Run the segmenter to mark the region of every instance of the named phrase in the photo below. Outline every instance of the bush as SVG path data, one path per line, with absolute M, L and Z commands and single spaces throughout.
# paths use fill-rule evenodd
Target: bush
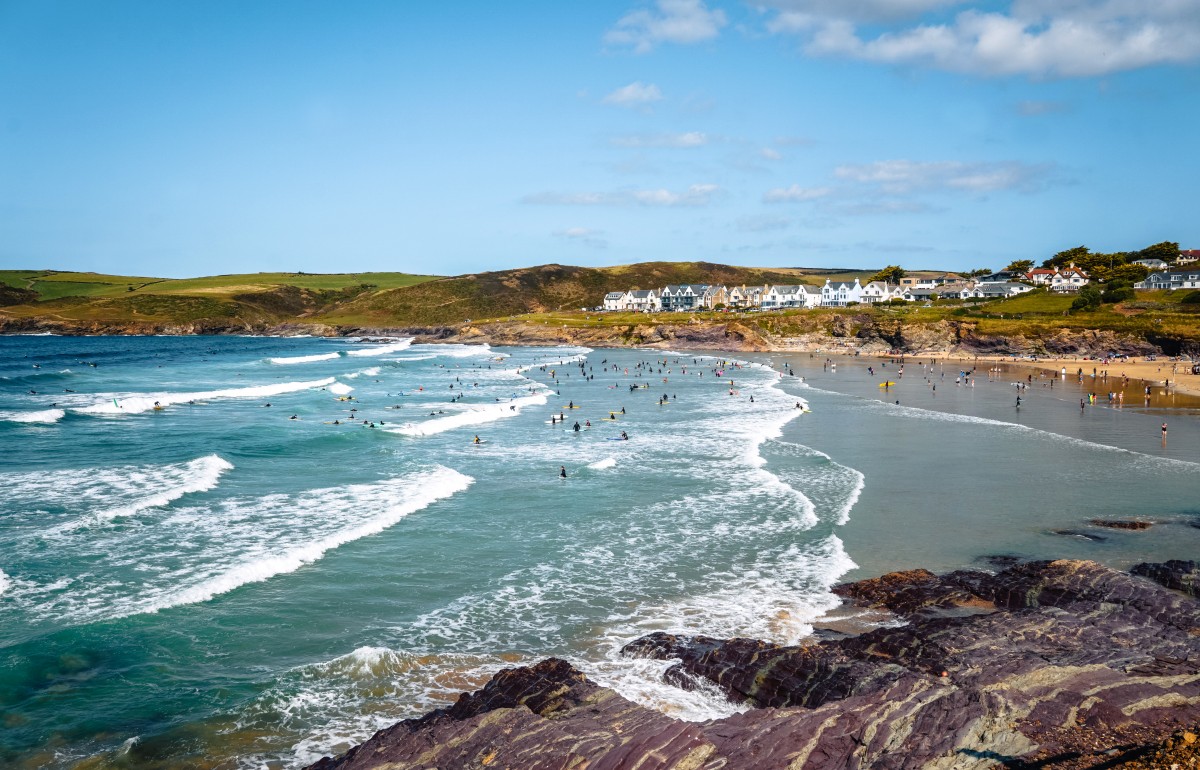
M 1101 290 L 1092 283 L 1083 287 L 1080 292 L 1078 297 L 1074 300 L 1071 306 L 1071 310 L 1076 311 L 1093 311 L 1099 308 L 1102 300 Z
M 1102 303 L 1115 303 L 1128 301 L 1134 299 L 1135 293 L 1132 287 L 1122 286 L 1110 287 L 1103 292 L 1101 299 Z
M 1185 295 L 1181 300 L 1181 304 L 1200 304 L 1200 291 L 1193 291 Z

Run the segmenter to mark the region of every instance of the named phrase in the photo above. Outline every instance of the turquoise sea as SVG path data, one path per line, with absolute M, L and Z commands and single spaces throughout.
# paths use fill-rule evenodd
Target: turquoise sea
M 630 698 L 687 719 L 713 718 L 739 709 L 703 686 L 690 693 L 660 683 L 665 663 L 621 658 L 620 646 L 655 629 L 797 642 L 839 604 L 827 589 L 837 582 L 902 568 L 986 567 L 988 555 L 1090 558 L 1123 568 L 1142 560 L 1195 558 L 1200 537 L 1200 428 L 1193 413 L 1078 405 L 1081 392 L 1105 390 L 1103 382 L 1035 379 L 1014 407 L 1021 370 L 982 371 L 964 381 L 956 363 L 888 362 L 792 354 L 766 355 L 410 344 L 408 340 L 28 336 L 0 339 L 0 765 L 14 767 L 297 767 L 365 739 L 376 729 L 446 703 L 503 667 L 559 655 Z M 1095 527 L 1092 518 L 1153 521 L 1145 532 Z

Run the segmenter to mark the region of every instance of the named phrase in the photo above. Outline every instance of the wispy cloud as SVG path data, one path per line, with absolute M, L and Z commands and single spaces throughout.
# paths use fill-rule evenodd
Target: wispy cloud
M 610 139 L 610 145 L 629 148 L 689 148 L 705 146 L 709 143 L 709 138 L 704 132 L 687 132 L 675 134 L 637 134 L 617 136 Z
M 794 184 L 786 188 L 775 188 L 767 191 L 763 196 L 763 201 L 767 203 L 801 202 L 815 200 L 826 197 L 831 194 L 832 189 L 828 187 L 804 187 Z
M 969 162 L 947 161 L 923 162 L 908 160 L 890 160 L 872 163 L 844 165 L 836 168 L 833 174 L 839 179 L 873 186 L 888 194 L 904 194 L 918 191 L 949 190 L 984 193 L 1002 190 L 1030 191 L 1042 187 L 1048 180 L 1053 167 L 1047 164 L 1028 164 L 1016 161 L 1000 162 Z
M 662 100 L 663 96 L 661 91 L 657 85 L 644 83 L 637 81 L 613 91 L 603 98 L 603 102 L 607 104 L 625 107 L 639 107 Z
M 703 0 L 656 0 L 654 9 L 641 9 L 632 11 L 621 18 L 604 36 L 605 43 L 614 46 L 631 48 L 637 53 L 646 53 L 662 42 L 686 44 L 701 42 L 715 38 L 728 23 L 724 12 L 718 9 L 710 10 Z
M 992 76 L 1023 75 L 1040 78 L 1087 77 L 1152 66 L 1189 63 L 1200 58 L 1200 4 L 1193 0 L 1163 0 L 1151 3 L 1140 0 L 1011 0 L 996 10 L 964 9 L 948 21 L 927 16 L 928 12 L 965 4 L 954 0 L 856 0 L 845 3 L 828 0 L 767 0 L 766 5 L 777 10 L 767 23 L 769 32 L 800 35 L 806 53 L 816 56 L 841 56 L 883 63 L 925 66 L 951 71 Z
M 759 153 L 764 159 L 771 160 L 779 160 L 782 158 L 782 154 L 778 151 L 770 147 L 766 147 L 761 149 Z
M 606 248 L 608 245 L 608 241 L 602 237 L 604 232 L 602 231 L 581 227 L 572 227 L 557 231 L 552 234 L 558 237 L 581 243 L 590 247 L 597 248 Z
M 655 189 L 630 189 L 607 192 L 592 192 L 570 193 L 547 192 L 527 196 L 521 201 L 526 204 L 589 206 L 637 206 L 660 207 L 695 207 L 708 205 L 720 189 L 716 184 L 694 184 L 682 191 L 674 191 L 663 188 Z

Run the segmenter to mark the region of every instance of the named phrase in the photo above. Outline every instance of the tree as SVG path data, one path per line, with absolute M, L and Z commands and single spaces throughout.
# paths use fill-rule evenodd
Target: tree
M 1122 281 L 1130 284 L 1144 280 L 1148 275 L 1150 271 L 1145 265 L 1132 264 L 1117 265 L 1109 274 L 1109 278 L 1110 282 Z
M 1025 259 L 1020 260 L 1015 260 L 1008 265 L 1004 270 L 1009 272 L 1026 273 L 1032 268 L 1034 263 L 1033 260 Z
M 887 283 L 897 284 L 906 275 L 906 271 L 899 266 L 893 265 L 889 265 L 878 272 L 869 279 L 869 282 L 879 281 Z
M 965 274 L 967 278 L 975 278 L 991 274 L 992 272 L 991 268 L 982 267 L 970 271 Z
M 1094 284 L 1088 284 L 1081 289 L 1078 296 L 1073 302 L 1071 306 L 1071 310 L 1076 311 L 1093 311 L 1099 308 L 1102 300 L 1101 290 Z
M 1168 263 L 1172 263 L 1180 257 L 1180 250 L 1178 242 L 1162 242 L 1147 247 L 1131 255 L 1133 260 L 1142 259 L 1159 259 Z
M 1088 258 L 1091 253 L 1089 248 L 1083 245 L 1058 252 L 1052 257 L 1043 262 L 1042 267 L 1046 268 L 1061 267 L 1065 267 L 1073 262 L 1079 265 L 1080 261 Z
M 1109 282 L 1105 287 L 1101 296 L 1102 303 L 1115 303 L 1127 301 L 1133 299 L 1135 295 L 1134 290 L 1130 282 L 1118 280 L 1114 280 Z

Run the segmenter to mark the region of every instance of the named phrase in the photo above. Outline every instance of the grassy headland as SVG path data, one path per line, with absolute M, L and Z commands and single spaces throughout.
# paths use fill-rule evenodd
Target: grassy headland
M 591 344 L 681 344 L 695 347 L 899 350 L 1013 353 L 1200 352 L 1200 305 L 1182 302 L 1187 292 L 1137 292 L 1132 299 L 1087 310 L 1072 310 L 1073 297 L 1037 291 L 1011 299 L 977 303 L 949 301 L 747 313 L 597 313 L 580 309 L 598 306 L 608 290 L 658 287 L 670 283 L 721 283 L 725 284 L 810 283 L 868 277 L 871 271 L 835 271 L 794 268 L 746 268 L 700 262 L 678 263 L 652 262 L 605 268 L 551 265 L 449 277 L 388 273 L 266 273 L 175 279 L 32 270 L 0 271 L 0 331 L 53 331 L 67 333 L 303 333 L 338 334 L 399 330 L 440 339 L 488 339 L 498 342 L 576 341 Z

